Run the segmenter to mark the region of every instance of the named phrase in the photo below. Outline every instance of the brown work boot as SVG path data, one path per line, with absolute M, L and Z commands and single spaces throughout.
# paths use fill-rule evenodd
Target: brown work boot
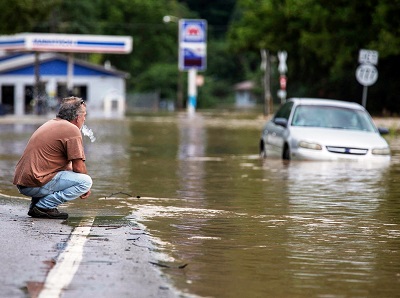
M 33 208 L 28 211 L 28 215 L 35 218 L 41 218 L 60 219 L 67 219 L 68 217 L 68 213 L 65 213 L 59 212 L 57 208 L 49 209 L 39 208 L 41 207 L 34 206 Z

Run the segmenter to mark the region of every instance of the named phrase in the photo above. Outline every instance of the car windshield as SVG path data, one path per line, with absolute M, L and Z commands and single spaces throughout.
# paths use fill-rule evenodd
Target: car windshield
M 339 107 L 318 105 L 300 105 L 296 107 L 293 115 L 291 125 L 294 126 L 330 128 L 367 131 L 370 132 L 377 132 L 376 128 L 367 112 L 360 110 Z

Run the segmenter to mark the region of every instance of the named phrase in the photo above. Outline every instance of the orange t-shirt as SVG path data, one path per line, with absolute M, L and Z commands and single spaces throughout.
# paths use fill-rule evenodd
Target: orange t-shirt
M 56 118 L 46 122 L 33 133 L 27 145 L 21 158 L 17 164 L 13 184 L 31 187 L 43 186 L 55 176 L 57 172 L 65 170 L 72 170 L 72 160 L 77 159 L 85 160 L 82 137 L 81 133 L 78 127 L 66 120 Z

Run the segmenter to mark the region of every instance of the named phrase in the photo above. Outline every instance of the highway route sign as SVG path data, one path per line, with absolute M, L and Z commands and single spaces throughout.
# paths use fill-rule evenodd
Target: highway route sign
M 378 51 L 362 49 L 359 52 L 359 63 L 362 64 L 368 64 L 377 65 L 378 63 Z
M 378 72 L 375 66 L 371 64 L 361 64 L 356 70 L 356 78 L 359 83 L 364 86 L 370 86 L 374 84 L 377 81 L 378 77 Z

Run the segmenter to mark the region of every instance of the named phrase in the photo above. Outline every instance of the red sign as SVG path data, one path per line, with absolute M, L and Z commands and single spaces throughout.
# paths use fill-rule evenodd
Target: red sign
M 189 36 L 199 36 L 201 32 L 200 28 L 197 26 L 190 26 L 186 27 L 186 34 Z
M 287 79 L 285 75 L 281 75 L 280 78 L 280 88 L 283 90 L 287 89 L 286 88 Z

